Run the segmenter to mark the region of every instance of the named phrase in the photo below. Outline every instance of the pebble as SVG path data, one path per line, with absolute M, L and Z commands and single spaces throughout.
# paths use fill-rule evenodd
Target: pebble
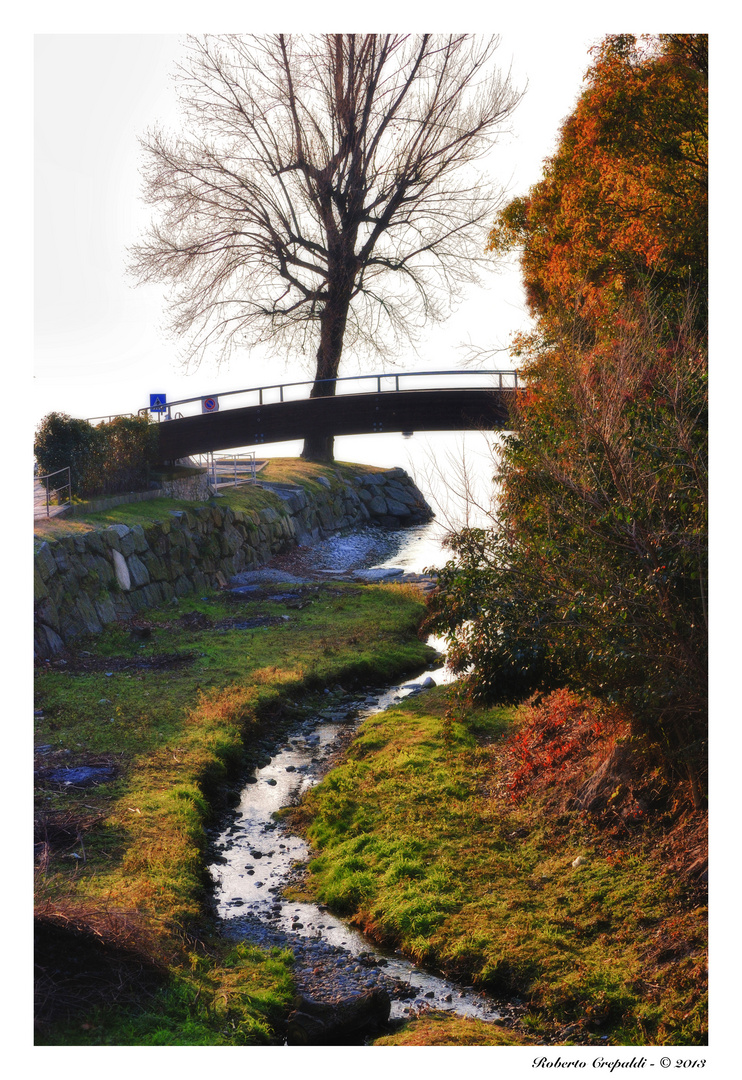
M 294 976 L 298 993 L 323 1000 L 330 1001 L 357 993 L 363 993 L 378 986 L 386 989 L 393 999 L 403 999 L 414 995 L 414 989 L 385 975 L 381 967 L 369 967 L 357 963 L 358 958 L 341 946 L 332 945 L 320 939 L 300 938 L 296 934 L 271 927 L 255 915 L 243 914 L 227 921 L 225 929 L 229 936 L 239 940 L 247 939 L 263 948 L 290 948 L 294 955 Z M 304 924 L 294 921 L 293 930 L 299 930 Z M 277 918 L 281 908 L 275 908 L 273 918 Z
M 286 908 L 266 897 L 267 906 L 260 904 L 261 914 L 254 914 L 244 909 L 223 921 L 222 930 L 227 937 L 236 940 L 247 940 L 264 949 L 277 948 L 290 950 L 294 957 L 292 972 L 298 994 L 329 1002 L 380 987 L 385 990 L 393 1001 L 410 1003 L 409 1012 L 438 1007 L 438 1001 L 454 1008 L 453 997 L 444 983 L 438 991 L 438 1000 L 433 992 L 389 973 L 387 960 L 370 952 L 355 956 L 340 937 L 341 944 L 331 944 L 321 936 L 326 926 L 310 921 L 310 930 L 305 930 L 302 909 L 295 909 L 291 929 L 283 930 L 276 923 L 286 915 Z M 336 722 L 357 718 L 359 709 L 377 704 L 377 697 L 368 686 L 350 702 L 341 686 L 333 690 L 325 687 L 322 720 Z M 290 736 L 284 735 L 285 747 L 316 754 L 320 752 L 317 714 L 297 723 Z M 337 544 L 327 543 L 325 553 L 330 558 L 348 557 L 349 569 L 354 569 L 368 558 L 368 548 L 363 552 L 364 543 L 348 543 L 348 538 L 339 538 Z M 312 757 L 310 764 L 284 766 L 286 772 L 315 775 L 321 763 L 320 757 Z M 435 684 L 433 678 L 421 678 L 412 685 L 421 690 Z M 268 852 L 249 850 L 249 856 L 255 860 L 270 856 Z M 269 742 L 258 749 L 265 750 L 268 760 L 276 748 Z M 247 875 L 255 875 L 253 864 L 245 864 Z M 232 584 L 245 586 L 256 584 L 250 579 Z M 277 780 L 267 777 L 265 782 L 273 787 Z M 315 905 L 319 911 L 326 911 L 326 905 Z M 267 868 L 264 861 L 260 868 L 265 876 Z M 300 935 L 302 931 L 317 935 L 312 937 Z M 258 768 L 266 765 L 261 756 Z M 316 570 L 323 569 L 317 559 Z M 268 892 L 278 891 L 274 885 Z M 466 997 L 463 990 L 458 998 Z

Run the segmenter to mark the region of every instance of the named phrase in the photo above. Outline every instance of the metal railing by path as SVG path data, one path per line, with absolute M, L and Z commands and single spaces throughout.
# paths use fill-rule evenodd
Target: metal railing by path
M 60 512 L 71 505 L 71 470 L 69 466 L 52 473 L 34 477 L 34 517 L 49 517 Z M 53 477 L 60 477 L 66 475 L 66 481 L 50 483 Z M 62 497 L 60 493 L 66 490 L 67 494 L 66 498 Z
M 190 461 L 199 467 L 205 469 L 207 476 L 207 484 L 212 492 L 216 492 L 219 488 L 236 486 L 255 482 L 257 472 L 255 451 L 238 454 L 231 454 L 220 457 L 211 452 L 190 455 Z
M 201 395 L 173 401 L 154 409 L 148 406 L 139 410 L 139 415 L 153 414 L 159 420 L 177 419 L 200 412 L 218 412 L 224 399 L 228 399 L 228 407 L 240 407 L 250 404 L 260 405 L 300 400 L 308 397 L 307 389 L 322 384 L 335 384 L 337 397 L 347 393 L 394 393 L 403 390 L 432 388 L 447 389 L 463 385 L 491 390 L 522 389 L 517 370 L 483 369 L 452 369 L 446 370 L 384 373 L 368 375 L 344 376 L 333 379 L 309 380 L 227 391 L 211 395 Z M 241 396 L 252 396 L 252 401 L 239 400 Z
M 112 414 L 103 416 L 99 416 L 85 419 L 87 423 L 111 423 L 113 420 L 121 418 L 129 418 L 134 419 L 138 414 L 127 412 L 128 413 Z

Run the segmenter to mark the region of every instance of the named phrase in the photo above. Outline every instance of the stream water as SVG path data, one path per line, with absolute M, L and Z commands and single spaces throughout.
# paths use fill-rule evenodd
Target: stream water
M 247 778 L 238 803 L 212 845 L 215 853 L 211 868 L 216 908 L 226 937 L 248 939 L 263 946 L 276 945 L 294 950 L 296 982 L 300 993 L 323 1000 L 331 1000 L 380 987 L 388 991 L 392 1000 L 392 1020 L 430 1007 L 493 1021 L 502 1015 L 501 1007 L 483 994 L 409 962 L 399 954 L 384 951 L 320 904 L 289 902 L 281 895 L 311 854 L 306 843 L 272 816 L 282 807 L 298 804 L 304 793 L 326 773 L 329 759 L 346 743 L 365 718 L 412 694 L 423 693 L 426 678 L 439 684 L 451 678 L 443 666 L 396 686 L 352 694 L 339 689 L 326 689 L 322 706 L 296 723 L 275 746 L 265 741 L 260 748 L 263 756 Z M 429 526 L 399 534 L 396 552 L 382 564 L 417 571 L 434 561 L 436 543 Z

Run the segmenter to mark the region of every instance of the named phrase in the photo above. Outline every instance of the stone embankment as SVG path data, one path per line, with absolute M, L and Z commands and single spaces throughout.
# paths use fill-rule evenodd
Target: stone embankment
M 170 512 L 165 519 L 146 525 L 115 524 L 105 529 L 40 544 L 34 558 L 35 654 L 39 659 L 51 657 L 77 636 L 100 632 L 105 626 L 181 596 L 226 585 L 228 577 L 263 566 L 275 555 L 315 543 L 341 530 L 372 524 L 394 529 L 427 521 L 434 515 L 421 493 L 403 469 L 364 473 L 362 466 L 350 480 L 332 471 L 311 491 L 299 485 L 264 483 L 259 485 L 276 496 L 275 506 L 252 510 L 236 510 L 213 499 L 187 510 Z

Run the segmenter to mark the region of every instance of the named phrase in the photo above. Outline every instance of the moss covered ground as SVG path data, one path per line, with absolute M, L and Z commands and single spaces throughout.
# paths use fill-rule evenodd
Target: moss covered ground
M 416 638 L 424 607 L 419 598 L 400 588 L 332 585 L 313 588 L 294 609 L 262 595 L 236 601 L 226 593 L 187 598 L 137 619 L 136 626 L 115 625 L 36 670 L 36 786 L 37 1042 L 48 1045 L 236 1045 L 278 1041 L 293 992 L 289 955 L 221 942 L 208 919 L 208 883 L 205 876 L 206 828 L 221 808 L 253 742 L 264 732 L 279 730 L 304 696 L 327 687 L 377 684 L 424 667 L 432 652 Z M 107 781 L 90 788 L 45 780 L 53 768 L 83 766 L 108 768 Z M 257 617 L 261 624 L 248 629 L 241 625 Z
M 187 598 L 87 640 L 36 671 L 36 839 L 38 941 L 38 1043 L 49 1045 L 252 1045 L 278 1042 L 293 993 L 290 955 L 219 940 L 209 919 L 206 830 L 222 810 L 253 742 L 290 719 L 298 702 L 327 685 L 378 684 L 423 666 L 428 654 L 416 635 L 424 609 L 413 588 L 335 585 L 314 588 L 296 608 L 260 595 L 238 602 L 222 593 Z M 295 822 L 308 833 L 317 853 L 305 889 L 379 940 L 500 996 L 525 1002 L 515 1029 L 422 1013 L 380 1045 L 510 1045 L 515 1044 L 702 1045 L 706 1037 L 706 892 L 686 866 L 701 843 L 702 823 L 688 820 L 671 800 L 659 801 L 643 819 L 634 779 L 619 776 L 600 815 L 577 808 L 574 797 L 611 753 L 633 753 L 648 791 L 663 785 L 620 725 L 590 739 L 572 760 L 567 752 L 579 739 L 553 740 L 554 725 L 535 739 L 533 715 L 520 708 L 473 709 L 454 689 L 438 688 L 365 722 L 345 761 L 310 795 Z M 144 522 L 190 504 L 155 499 L 76 519 L 56 519 L 37 530 L 37 539 L 124 522 Z M 59 765 L 109 768 L 108 782 L 84 789 L 46 782 L 43 775 Z M 319 485 L 320 467 L 288 458 L 271 462 L 263 478 Z M 235 507 L 273 505 L 273 494 L 243 487 L 225 496 Z M 261 625 L 238 628 L 255 616 Z
M 309 794 L 296 822 L 307 833 L 317 853 L 309 868 L 308 891 L 380 941 L 501 997 L 519 997 L 528 1007 L 518 1026 L 522 1035 L 535 1042 L 608 1045 L 702 1045 L 706 1038 L 706 892 L 673 866 L 670 837 L 680 826 L 673 809 L 638 824 L 611 825 L 610 814 L 596 817 L 570 806 L 570 797 L 626 734 L 612 730 L 609 741 L 596 737 L 588 754 L 569 770 L 566 761 L 531 785 L 520 780 L 517 734 L 525 724 L 521 709 L 470 709 L 454 688 L 438 688 L 366 721 L 343 763 Z M 461 1043 L 461 1023 L 437 1018 L 427 1035 L 423 1016 L 398 1038 L 452 1045 Z M 483 1035 L 471 1028 L 471 1040 L 478 1044 Z
M 170 511 L 192 509 L 193 502 L 163 496 L 140 502 L 124 503 L 106 510 L 85 512 L 82 507 L 77 507 L 74 516 L 39 518 L 34 520 L 34 535 L 37 543 L 101 529 L 117 523 L 145 525 L 164 518 Z M 322 492 L 326 494 L 327 490 L 320 482 L 320 476 L 329 482 L 331 489 L 340 483 L 338 477 L 352 479 L 360 470 L 364 473 L 379 471 L 372 466 L 361 466 L 338 462 L 329 470 L 324 466 L 294 458 L 271 458 L 259 474 L 259 481 L 299 484 L 309 492 Z M 283 513 L 284 505 L 281 499 L 270 491 L 248 484 L 232 488 L 227 487 L 220 490 L 220 503 L 233 508 L 258 510 L 269 506 Z

